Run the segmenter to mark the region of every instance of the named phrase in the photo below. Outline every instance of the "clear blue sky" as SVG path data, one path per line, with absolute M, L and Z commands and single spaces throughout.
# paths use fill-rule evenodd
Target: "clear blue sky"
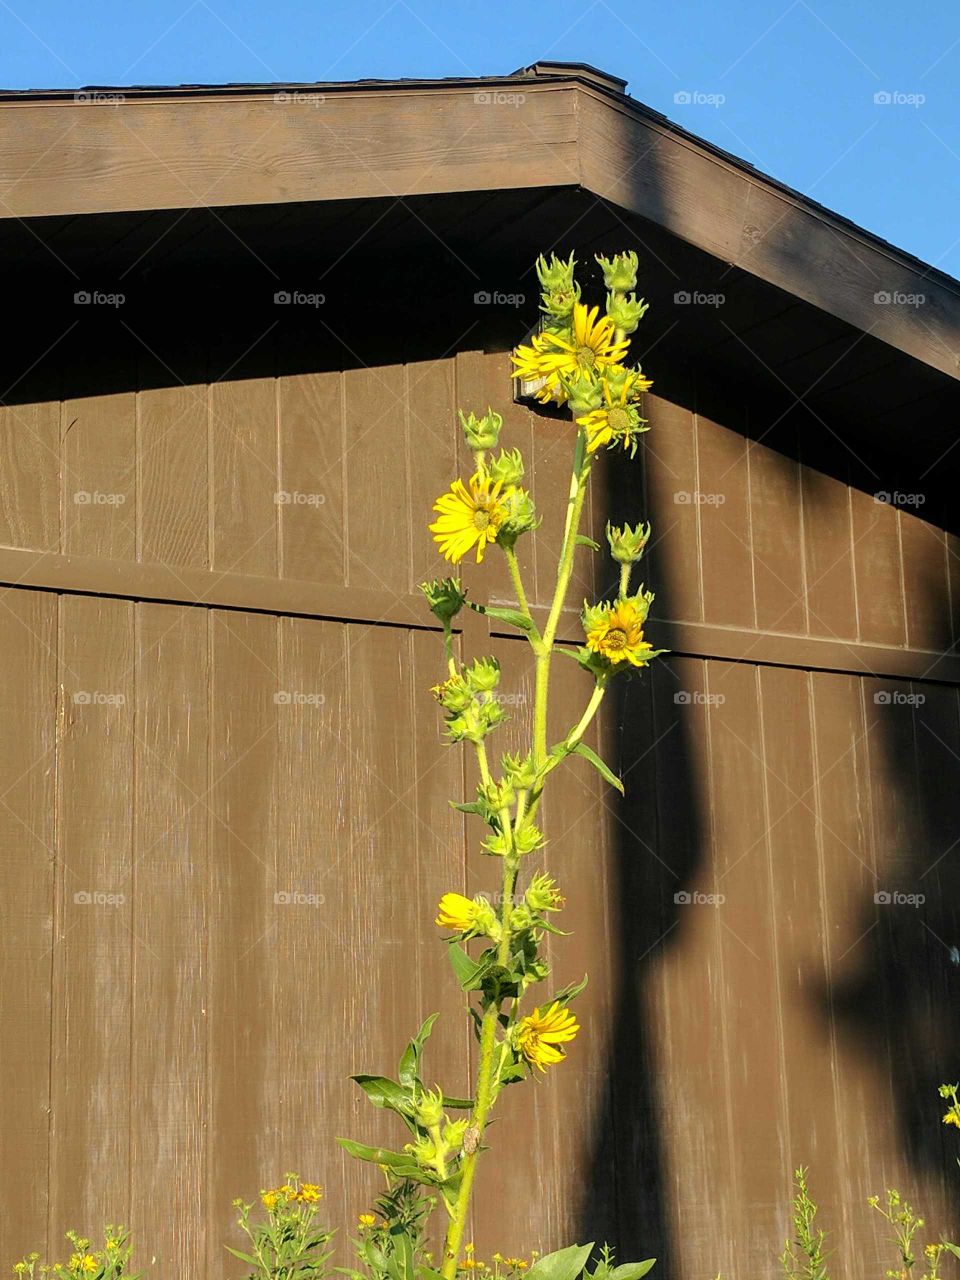
M 706 0 L 555 0 L 536 3 L 463 0 L 95 0 L 0 0 L 0 83 L 10 88 L 342 79 L 502 74 L 539 59 L 586 61 L 627 79 L 632 96 L 878 234 L 955 276 L 960 276 L 960 5 L 957 0 L 747 0 L 735 4 Z

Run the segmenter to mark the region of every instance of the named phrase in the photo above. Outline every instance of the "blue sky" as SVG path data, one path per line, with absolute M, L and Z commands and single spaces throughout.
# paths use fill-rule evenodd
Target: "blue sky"
M 100 0 L 84 6 L 68 0 L 0 0 L 0 83 L 10 88 L 246 81 L 288 81 L 506 73 L 538 59 L 586 61 L 627 79 L 632 96 L 955 277 L 960 274 L 960 9 L 957 0 L 743 0 L 739 4 L 702 0 L 554 0 L 544 3 L 461 0 L 359 0 L 313 3 L 302 0 Z

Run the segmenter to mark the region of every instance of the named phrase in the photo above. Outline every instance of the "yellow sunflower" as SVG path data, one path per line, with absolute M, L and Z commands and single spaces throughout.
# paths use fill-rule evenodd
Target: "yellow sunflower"
M 550 1065 L 558 1064 L 566 1055 L 559 1045 L 573 1040 L 580 1028 L 570 1010 L 555 1002 L 542 1009 L 536 1008 L 518 1023 L 516 1038 L 517 1046 L 527 1062 L 542 1072 Z
M 627 374 L 623 379 L 619 393 L 615 395 L 606 377 L 601 381 L 605 405 L 575 420 L 587 430 L 587 451 L 592 453 L 602 446 L 617 440 L 621 441 L 625 449 L 635 447 L 635 437 L 646 428 L 646 423 L 635 406 L 627 402 L 652 387 L 652 381 L 639 374 Z
M 621 363 L 630 344 L 626 339 L 617 340 L 613 321 L 607 316 L 598 319 L 599 307 L 588 309 L 586 305 L 578 303 L 573 308 L 572 327 L 569 334 L 546 332 L 535 337 L 531 346 L 520 346 L 512 359 L 516 366 L 513 376 L 529 381 L 545 379 L 544 385 L 535 393 L 537 399 L 545 402 L 553 397 L 563 402 L 567 397 L 560 378 L 572 383 L 602 372 L 605 368 Z
M 586 646 L 614 664 L 626 661 L 637 667 L 645 666 L 653 654 L 652 646 L 643 638 L 643 619 L 636 604 L 630 600 L 621 600 L 607 606 L 592 621 L 586 635 Z
M 438 498 L 432 509 L 438 513 L 438 519 L 428 527 L 445 558 L 457 564 L 476 544 L 478 564 L 482 562 L 486 546 L 495 541 L 501 525 L 509 513 L 507 498 L 510 494 L 501 494 L 502 482 L 491 483 L 476 474 L 469 479 L 469 488 L 459 479 L 454 481 L 449 491 Z
M 960 1130 L 960 1110 L 957 1106 L 953 1106 L 943 1117 L 943 1123 L 947 1125 L 953 1125 Z
M 478 906 L 476 902 L 456 892 L 448 892 L 443 895 L 439 902 L 438 913 L 435 923 L 440 927 L 454 930 L 458 932 L 466 932 L 472 929 L 476 921 Z

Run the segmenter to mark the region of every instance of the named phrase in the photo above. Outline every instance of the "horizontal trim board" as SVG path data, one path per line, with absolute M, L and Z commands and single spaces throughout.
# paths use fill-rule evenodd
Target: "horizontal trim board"
M 212 607 L 350 622 L 370 626 L 385 625 L 438 631 L 419 593 L 398 595 L 331 584 L 63 554 L 0 547 L 0 584 L 7 589 L 26 588 L 191 606 Z M 895 648 L 867 643 L 769 632 L 652 617 L 658 642 L 677 655 L 960 685 L 960 654 L 921 649 Z M 569 609 L 561 620 L 557 638 L 566 644 L 583 642 L 577 612 Z M 470 615 L 469 632 L 516 638 L 517 633 L 493 622 L 488 629 L 477 615 Z M 547 611 L 533 609 L 542 627 Z

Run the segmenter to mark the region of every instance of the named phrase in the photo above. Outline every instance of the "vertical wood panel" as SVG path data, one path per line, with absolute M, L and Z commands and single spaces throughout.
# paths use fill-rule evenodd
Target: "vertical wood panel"
M 210 388 L 210 476 L 213 568 L 229 572 L 242 572 L 272 576 L 277 573 L 278 480 L 277 457 L 276 393 L 273 378 L 259 378 L 240 381 L 215 382 Z
M 136 555 L 136 406 L 134 393 L 117 393 L 67 401 L 63 408 L 62 475 L 63 549 L 67 554 L 96 555 L 111 559 L 134 559 Z
M 404 447 L 404 370 L 402 366 L 352 369 L 344 374 L 346 433 L 346 501 L 349 530 L 347 577 L 350 586 L 406 592 L 411 576 L 411 519 L 410 486 Z
M 133 758 L 135 725 L 133 606 L 127 602 L 63 596 L 60 613 L 60 763 L 58 793 L 58 900 L 54 963 L 56 1002 L 53 1024 L 51 1143 L 51 1245 L 60 1257 L 64 1230 L 129 1217 L 130 1081 L 132 905 Z
M 776 948 L 773 895 L 769 872 L 763 744 L 758 722 L 757 672 L 746 664 L 709 663 L 708 693 L 716 702 L 708 705 L 712 818 L 717 862 L 716 891 L 726 899 L 716 907 L 692 907 L 688 909 L 716 911 L 728 1078 L 726 1102 L 735 1139 L 731 1153 L 732 1187 L 738 1224 L 735 1236 L 752 1256 L 759 1255 L 775 1234 L 781 1219 L 783 1140 L 779 1125 L 784 1103 L 775 970 Z
M 697 415 L 698 494 L 697 499 L 700 527 L 704 620 L 712 623 L 750 627 L 755 626 L 751 522 L 748 485 L 747 444 L 742 435 Z
M 926 648 L 941 652 L 951 645 L 951 624 L 947 578 L 947 556 L 944 532 L 908 510 L 899 512 L 900 532 L 903 561 L 903 582 L 906 612 L 906 642 L 910 647 Z
M 759 629 L 801 634 L 805 630 L 803 567 L 800 515 L 800 471 L 798 462 L 760 444 L 748 445 L 749 488 L 756 609 L 756 624 Z
M 426 527 L 436 519 L 431 507 L 437 497 L 446 491 L 457 474 L 458 436 L 462 435 L 454 404 L 454 365 L 452 359 L 411 364 L 406 368 L 406 447 L 409 473 L 412 528 L 412 569 L 408 589 L 415 590 L 420 582 L 450 575 L 453 570 L 440 554 Z
M 142 390 L 137 395 L 139 494 L 139 560 L 202 568 L 209 568 L 208 523 L 208 407 L 206 386 L 176 386 Z
M 206 1175 L 207 1273 L 212 1278 L 233 1274 L 222 1242 L 238 1244 L 231 1201 L 239 1195 L 250 1199 L 284 1171 L 279 1129 L 280 1095 L 276 1073 L 278 1038 L 275 992 L 282 978 L 278 962 L 276 933 L 277 751 L 277 622 L 275 618 L 215 611 L 210 614 L 209 793 L 207 801 L 209 866 L 208 1015 L 210 1065 Z
M 850 526 L 849 491 L 841 482 L 804 466 L 801 471 L 801 483 L 804 535 L 804 558 L 809 632 L 813 635 L 852 639 L 856 634 L 857 623 Z
M 32 403 L 0 406 L 0 545 L 59 551 L 60 525 L 60 403 L 39 401 Z
M 691 621 L 703 620 L 702 583 L 698 509 L 692 497 L 698 490 L 696 435 L 693 417 L 689 412 L 657 396 L 645 396 L 645 412 L 652 428 L 641 437 L 649 503 L 647 516 L 655 524 L 646 569 L 652 576 L 650 584 L 658 593 L 657 614 Z
M 54 809 L 57 607 L 55 596 L 40 592 L 8 591 L 0 599 L 0 642 L 4 654 L 5 678 L 0 685 L 0 702 L 4 723 L 16 731 L 4 733 L 0 750 L 0 1005 L 0 1117 L 0 1257 L 6 1265 L 45 1245 L 47 1233 L 53 926 L 56 838 Z
M 334 372 L 294 375 L 280 378 L 280 489 L 284 496 L 280 509 L 281 574 L 286 577 L 343 584 L 345 577 L 344 512 L 343 489 L 344 449 L 341 374 Z
M 207 885 L 208 865 L 206 797 L 208 752 L 207 691 L 207 618 L 202 610 L 146 604 L 139 606 L 136 637 L 137 709 L 133 891 L 131 908 L 133 989 L 131 1077 L 131 1226 L 143 1251 L 156 1256 L 158 1267 L 171 1274 L 202 1275 L 205 1269 L 204 1221 L 199 1213 L 171 1214 L 170 1204 L 201 1206 L 207 1193 L 205 1162 L 206 1134 Z
M 904 645 L 906 638 L 906 630 L 901 573 L 900 543 L 897 510 L 889 504 L 876 501 L 872 495 L 851 487 L 849 493 L 851 512 L 858 626 L 858 635 L 861 640 L 893 646 Z

